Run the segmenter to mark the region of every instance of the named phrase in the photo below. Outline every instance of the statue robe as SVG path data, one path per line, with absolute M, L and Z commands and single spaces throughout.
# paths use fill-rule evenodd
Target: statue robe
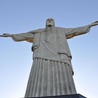
M 83 34 L 87 33 L 90 30 L 89 25 L 85 26 L 76 28 L 64 28 L 56 27 L 41 29 L 30 31 L 25 33 L 17 34 L 13 34 L 13 37 L 12 37 L 14 41 L 27 41 L 33 43 L 33 66 L 32 66 L 30 74 L 26 91 L 25 97 L 31 97 L 50 96 L 61 95 L 72 94 L 76 94 L 76 91 L 72 75 L 73 75 L 74 72 L 71 63 L 72 55 L 71 55 L 67 41 L 67 39 Z

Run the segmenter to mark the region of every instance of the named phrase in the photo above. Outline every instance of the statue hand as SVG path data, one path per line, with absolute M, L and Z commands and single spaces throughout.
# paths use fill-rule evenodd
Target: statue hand
M 96 21 L 92 23 L 91 22 L 90 27 L 98 25 L 98 21 Z
M 1 36 L 6 37 L 12 37 L 12 35 L 7 33 L 5 33 Z

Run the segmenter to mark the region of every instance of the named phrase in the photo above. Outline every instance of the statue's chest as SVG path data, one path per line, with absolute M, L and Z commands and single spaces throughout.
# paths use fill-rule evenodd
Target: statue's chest
M 51 42 L 55 42 L 57 39 L 57 35 L 58 37 L 56 30 L 49 30 L 47 31 L 42 33 L 41 35 L 41 39 L 45 41 Z

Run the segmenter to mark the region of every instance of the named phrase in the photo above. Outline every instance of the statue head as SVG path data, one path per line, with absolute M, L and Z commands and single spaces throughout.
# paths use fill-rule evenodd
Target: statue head
M 49 17 L 46 21 L 46 28 L 49 27 L 55 27 L 55 24 L 54 19 L 50 18 Z

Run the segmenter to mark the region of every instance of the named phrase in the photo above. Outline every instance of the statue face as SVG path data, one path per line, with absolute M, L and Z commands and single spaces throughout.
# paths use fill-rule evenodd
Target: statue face
M 53 19 L 51 18 L 50 18 L 46 20 L 46 27 L 54 27 L 54 23 L 55 24 Z

